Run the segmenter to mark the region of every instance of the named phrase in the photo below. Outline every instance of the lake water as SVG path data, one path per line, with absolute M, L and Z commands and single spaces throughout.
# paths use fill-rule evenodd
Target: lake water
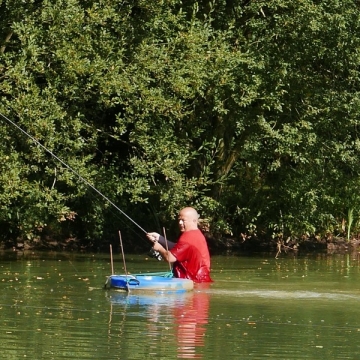
M 333 255 L 324 254 L 293 257 L 286 255 L 275 260 L 274 254 L 266 256 L 212 256 L 212 275 L 215 282 L 207 287 L 197 287 L 189 293 L 176 295 L 126 294 L 103 288 L 106 278 L 111 272 L 109 254 L 15 253 L 0 253 L 0 325 L 1 359 L 207 359 L 357 359 L 360 355 L 360 319 L 359 254 Z M 162 271 L 168 271 L 168 265 L 143 255 L 126 255 L 127 271 L 131 273 Z M 120 256 L 114 255 L 114 268 L 116 273 L 123 273 L 123 262 Z

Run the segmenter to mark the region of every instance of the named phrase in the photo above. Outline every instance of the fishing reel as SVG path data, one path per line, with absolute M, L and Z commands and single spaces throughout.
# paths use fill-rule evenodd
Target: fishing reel
M 150 257 L 155 258 L 159 261 L 162 261 L 162 257 L 160 253 L 152 248 L 151 247 L 149 254 Z

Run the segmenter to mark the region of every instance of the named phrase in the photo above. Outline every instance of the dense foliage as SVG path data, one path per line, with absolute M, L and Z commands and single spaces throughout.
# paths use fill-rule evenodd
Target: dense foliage
M 75 238 L 97 246 L 108 242 L 121 229 L 129 240 L 132 236 L 144 237 L 141 230 L 85 183 L 91 184 L 145 229 L 162 231 L 162 226 L 169 227 L 181 206 L 192 205 L 209 221 L 211 233 L 219 240 L 229 235 L 239 242 L 255 238 L 272 239 L 323 237 L 329 234 L 356 234 L 360 208 L 359 181 L 360 47 L 360 15 L 358 2 L 349 0 L 304 1 L 270 0 L 266 1 L 236 0 L 191 1 L 169 0 L 154 1 L 28 0 L 0 0 L 0 112 L 31 136 L 27 135 L 3 117 L 0 123 L 0 227 L 3 240 Z

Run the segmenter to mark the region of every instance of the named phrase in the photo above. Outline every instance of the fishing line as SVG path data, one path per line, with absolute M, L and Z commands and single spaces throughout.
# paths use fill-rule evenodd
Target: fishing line
M 6 121 L 7 121 L 14 126 L 24 134 L 27 136 L 43 149 L 63 165 L 69 170 L 73 172 L 81 180 L 87 185 L 90 187 L 98 194 L 109 203 L 123 215 L 135 225 L 143 232 L 146 234 L 147 232 L 138 224 L 123 211 L 114 203 L 107 197 L 103 194 L 88 181 L 84 178 L 77 172 L 71 167 L 63 161 L 52 152 L 48 149 L 32 136 L 15 123 L 12 121 L 7 117 L 1 113 L 0 114 Z
M 119 215 L 119 214 L 113 207 L 109 207 L 107 211 L 109 211 L 117 220 L 135 236 L 141 239 L 142 240 L 146 241 L 147 244 L 148 242 L 143 236 L 139 234 L 140 233 L 133 228 L 134 227 L 129 226 L 128 222 L 125 221 L 123 217 Z M 95 193 L 93 196 L 94 201 L 99 201 L 99 197 L 95 197 Z

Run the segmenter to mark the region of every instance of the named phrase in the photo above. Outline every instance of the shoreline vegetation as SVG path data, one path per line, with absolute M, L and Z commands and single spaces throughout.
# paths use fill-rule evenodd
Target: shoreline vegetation
M 270 249 L 280 254 L 315 249 L 350 250 L 360 232 L 360 73 L 359 60 L 360 38 L 360 10 L 357 1 L 222 0 L 50 1 L 0 1 L 0 242 L 11 248 L 42 247 L 79 250 L 104 249 L 111 243 L 117 243 L 117 232 L 121 228 L 125 247 L 141 252 L 148 245 L 144 239 L 142 228 L 160 232 L 165 223 L 169 239 L 176 236 L 176 215 L 181 208 L 192 205 L 211 226 L 207 230 L 213 251 Z
M 310 239 L 302 240 L 302 242 L 292 241 L 285 242 L 280 240 L 274 241 L 262 241 L 258 239 L 254 241 L 247 240 L 240 243 L 234 239 L 230 238 L 223 240 L 215 240 L 207 235 L 207 241 L 212 255 L 216 254 L 245 253 L 276 253 L 275 258 L 288 255 L 295 256 L 300 253 L 313 253 L 326 251 L 329 254 L 360 253 L 360 239 L 351 239 L 349 242 L 346 238 L 340 237 L 335 237 L 324 239 Z M 100 246 L 92 246 L 75 239 L 67 239 L 63 241 L 31 241 L 19 242 L 15 244 L 11 242 L 4 242 L 0 243 L 0 250 L 27 251 L 48 251 L 71 252 L 104 252 L 108 251 L 108 246 L 98 247 Z M 140 253 L 150 249 L 150 244 L 149 247 L 140 247 L 136 250 Z

